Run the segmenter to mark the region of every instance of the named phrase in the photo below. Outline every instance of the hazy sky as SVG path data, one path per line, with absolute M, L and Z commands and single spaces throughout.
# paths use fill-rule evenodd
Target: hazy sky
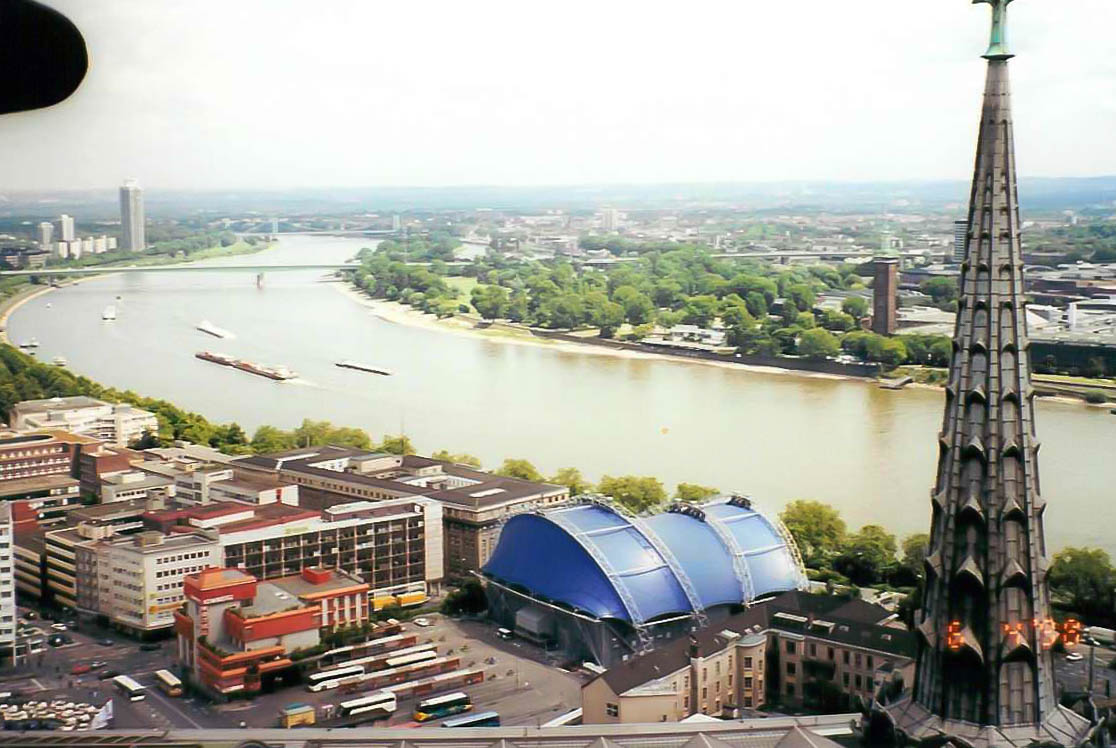
M 0 190 L 111 187 L 130 175 L 149 188 L 202 188 L 841 179 L 966 178 L 971 167 L 990 9 L 961 0 L 749 0 L 502 2 L 379 2 L 356 0 L 46 0 L 72 18 L 86 37 L 94 64 L 73 98 L 47 111 L 0 117 Z M 1114 0 L 1023 0 L 1010 6 L 1018 165 L 1028 177 L 1116 174 L 1116 63 L 1111 36 L 1116 20 Z

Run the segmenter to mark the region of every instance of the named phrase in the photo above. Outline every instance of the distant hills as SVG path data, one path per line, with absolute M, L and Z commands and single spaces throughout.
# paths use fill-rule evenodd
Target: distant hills
M 627 185 L 623 184 L 521 187 L 495 186 L 424 187 L 188 191 L 145 189 L 147 213 L 154 218 L 211 212 L 219 215 L 257 212 L 265 216 L 306 213 L 340 214 L 368 212 L 463 210 L 482 208 L 529 211 L 547 209 L 589 211 L 605 205 L 627 210 L 737 207 L 754 211 L 915 212 L 957 211 L 967 203 L 969 186 L 964 180 L 886 182 L 763 182 Z M 1023 178 L 1020 187 L 1023 211 L 1049 213 L 1067 210 L 1106 216 L 1116 213 L 1116 176 L 1088 178 Z M 65 212 L 81 218 L 111 218 L 118 213 L 116 189 L 79 192 L 0 194 L 0 217 L 20 217 L 53 216 Z

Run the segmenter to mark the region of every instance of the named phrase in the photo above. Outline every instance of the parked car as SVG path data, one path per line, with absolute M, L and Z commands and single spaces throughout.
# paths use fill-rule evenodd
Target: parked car
M 94 670 L 99 669 L 104 667 L 108 664 L 106 661 L 96 660 L 88 664 L 90 668 Z
M 48 638 L 48 642 L 51 646 L 56 647 L 62 646 L 66 644 L 71 644 L 73 640 L 68 636 L 61 634 L 53 634 Z
M 1077 662 L 1083 660 L 1084 656 L 1081 654 L 1076 652 L 1072 652 L 1066 656 L 1066 660 L 1070 662 Z
M 160 643 L 156 642 L 144 642 L 139 647 L 140 651 L 150 652 L 153 651 L 160 651 L 162 647 Z
M 116 643 L 113 639 L 107 637 L 101 638 L 97 640 L 98 644 L 105 646 L 112 646 Z
M 67 627 L 65 623 L 59 622 L 51 623 L 50 627 L 52 630 L 59 631 L 66 631 Z
M 71 670 L 71 675 L 80 675 L 93 671 L 91 665 L 86 663 L 78 663 L 73 666 Z
M 423 627 L 427 627 L 432 625 L 429 619 L 422 617 L 414 618 L 413 622 L 416 626 Z
M 24 617 L 29 620 L 34 620 L 38 617 L 36 612 L 33 610 L 28 610 L 24 612 Z
M 120 671 L 113 669 L 107 669 L 100 672 L 98 676 L 99 680 L 106 680 L 114 678 L 121 674 Z

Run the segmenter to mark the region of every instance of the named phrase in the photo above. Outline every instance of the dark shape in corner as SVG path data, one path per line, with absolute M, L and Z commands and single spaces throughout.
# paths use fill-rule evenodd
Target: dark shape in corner
M 75 25 L 61 13 L 32 0 L 0 0 L 0 114 L 38 109 L 55 105 L 70 96 L 85 78 L 89 60 L 84 38 Z

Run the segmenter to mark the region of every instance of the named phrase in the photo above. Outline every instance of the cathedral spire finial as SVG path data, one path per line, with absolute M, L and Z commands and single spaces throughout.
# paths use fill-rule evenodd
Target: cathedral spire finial
M 990 60 L 1007 60 L 1014 56 L 1008 51 L 1006 35 L 1007 15 L 1007 7 L 1013 0 L 972 0 L 973 4 L 979 4 L 986 3 L 992 5 L 992 24 L 989 47 L 983 57 Z

